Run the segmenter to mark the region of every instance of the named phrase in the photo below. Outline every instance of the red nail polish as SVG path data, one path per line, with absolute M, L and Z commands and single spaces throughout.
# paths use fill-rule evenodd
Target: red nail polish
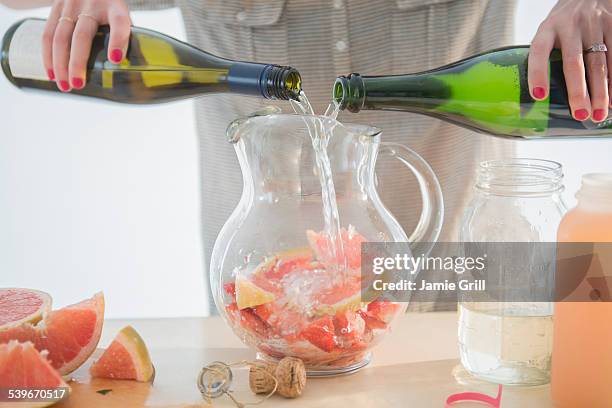
M 121 61 L 123 58 L 123 52 L 119 49 L 115 49 L 111 51 L 110 58 L 112 62 L 117 63 L 121 62 Z
M 50 70 L 47 70 L 47 74 L 49 79 L 52 80 L 56 79 L 55 78 L 54 71 L 52 69 L 48 69 Z
M 582 121 L 587 119 L 589 115 L 589 112 L 585 109 L 579 109 L 574 112 L 575 119 Z
M 84 83 L 83 79 L 79 78 L 73 78 L 72 80 L 72 84 L 74 88 L 80 89 L 83 87 Z
M 605 113 L 603 109 L 595 109 L 592 116 L 595 121 L 601 121 L 605 119 Z
M 69 91 L 70 87 L 68 81 L 64 80 L 60 80 L 62 81 L 59 81 L 59 87 L 61 91 L 65 92 Z
M 533 96 L 537 99 L 544 99 L 546 95 L 546 92 L 544 88 L 542 87 L 534 87 L 532 93 L 533 91 Z

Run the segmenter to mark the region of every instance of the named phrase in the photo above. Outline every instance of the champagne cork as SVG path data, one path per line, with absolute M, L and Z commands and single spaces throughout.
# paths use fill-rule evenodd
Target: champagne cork
M 253 393 L 260 394 L 267 394 L 273 391 L 276 384 L 274 380 L 275 372 L 277 364 L 275 363 L 264 361 L 257 361 L 256 363 L 250 366 L 249 373 L 249 386 Z
M 306 372 L 304 364 L 301 359 L 290 357 L 285 357 L 277 364 L 270 362 L 260 361 L 250 367 L 249 374 L 249 384 L 252 391 L 258 394 L 267 394 L 273 391 L 275 386 L 274 377 L 278 383 L 276 393 L 287 398 L 295 398 L 301 395 L 305 386 L 306 380 Z
M 277 393 L 287 398 L 295 398 L 301 395 L 305 386 L 306 380 L 306 371 L 302 360 L 292 357 L 284 357 L 278 364 L 275 371 L 275 376 L 278 382 Z

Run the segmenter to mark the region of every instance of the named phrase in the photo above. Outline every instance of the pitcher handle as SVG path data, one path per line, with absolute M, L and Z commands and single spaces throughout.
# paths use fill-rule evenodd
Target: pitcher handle
M 442 192 L 438 179 L 429 164 L 420 156 L 410 149 L 401 144 L 385 142 L 380 142 L 380 153 L 388 155 L 397 159 L 410 169 L 417 179 L 420 188 L 422 200 L 422 210 L 418 224 L 408 239 L 410 243 L 411 249 L 414 255 L 428 255 L 439 237 L 442 228 L 444 215 L 444 205 Z M 423 244 L 418 247 L 417 244 Z

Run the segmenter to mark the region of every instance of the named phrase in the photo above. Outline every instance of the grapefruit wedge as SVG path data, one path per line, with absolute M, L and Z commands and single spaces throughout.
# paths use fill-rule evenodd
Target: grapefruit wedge
M 259 287 L 244 277 L 238 276 L 236 279 L 236 299 L 238 308 L 242 310 L 249 307 L 254 307 L 268 303 L 273 301 L 275 298 L 273 294 Z
M 104 298 L 102 293 L 98 293 L 91 298 L 70 306 L 48 313 L 37 324 L 25 323 L 3 327 L 0 331 L 0 344 L 9 343 L 12 339 L 21 342 L 32 342 L 35 348 L 40 351 L 46 350 L 51 364 L 61 375 L 65 375 L 75 370 L 93 353 L 99 341 L 102 329 L 104 312 Z
M 69 396 L 69 388 L 60 375 L 51 365 L 45 356 L 45 352 L 39 352 L 31 342 L 22 343 L 15 341 L 11 341 L 6 344 L 0 344 L 0 406 L 44 407 L 51 405 Z M 31 390 L 35 392 L 48 394 L 36 396 L 30 399 L 9 400 L 8 390 Z
M 41 320 L 46 313 L 50 312 L 52 301 L 51 296 L 44 292 L 29 289 L 13 288 L 0 288 L 0 331 L 26 323 L 30 323 L 34 324 Z
M 134 380 L 142 382 L 152 381 L 154 376 L 154 368 L 147 348 L 143 340 L 133 327 L 126 325 L 117 335 L 111 344 L 104 352 L 100 358 L 91 366 L 90 371 L 92 377 L 122 380 Z
M 344 254 L 347 266 L 353 269 L 357 269 L 361 267 L 361 244 L 367 241 L 363 236 L 356 232 L 354 226 L 349 226 L 348 229 L 342 228 L 340 232 Z M 328 263 L 332 263 L 336 265 L 343 265 L 344 259 L 339 258 L 333 259 L 332 247 L 330 241 L 329 236 L 323 232 L 318 232 L 311 230 L 307 230 L 306 233 L 308 241 L 316 256 L 321 262 Z

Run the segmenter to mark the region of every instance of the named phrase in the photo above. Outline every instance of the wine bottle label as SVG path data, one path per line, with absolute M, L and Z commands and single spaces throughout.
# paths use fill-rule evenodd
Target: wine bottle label
M 45 21 L 39 20 L 27 20 L 20 25 L 14 33 L 9 47 L 8 58 L 10 69 L 13 77 L 18 78 L 40 80 L 49 80 L 45 71 L 42 54 L 42 38 L 45 25 Z

